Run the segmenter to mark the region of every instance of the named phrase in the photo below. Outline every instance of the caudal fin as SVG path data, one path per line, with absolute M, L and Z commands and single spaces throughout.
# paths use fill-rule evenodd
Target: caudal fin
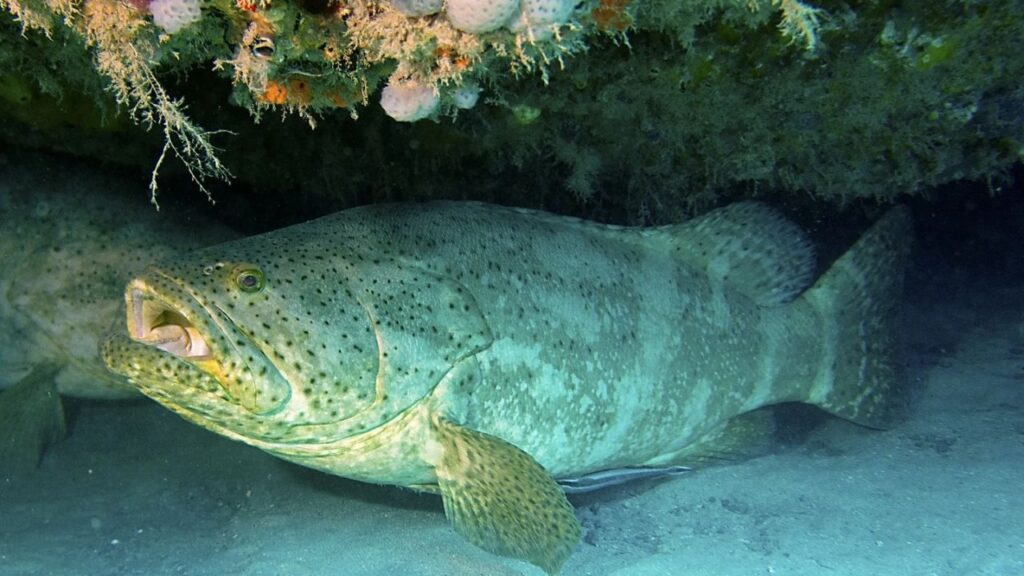
M 824 356 L 808 401 L 837 416 L 868 427 L 887 428 L 899 413 L 904 401 L 899 384 L 900 346 L 898 333 L 901 320 L 899 306 L 902 295 L 904 272 L 910 249 L 912 224 L 909 209 L 896 206 L 870 228 L 803 296 L 819 312 L 824 329 L 823 340 Z

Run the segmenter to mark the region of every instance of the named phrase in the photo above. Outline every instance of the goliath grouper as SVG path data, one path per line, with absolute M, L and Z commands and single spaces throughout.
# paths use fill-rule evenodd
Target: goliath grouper
M 608 470 L 688 467 L 765 437 L 757 409 L 782 402 L 802 401 L 867 427 L 884 427 L 893 414 L 897 372 L 893 328 L 909 241 L 909 215 L 903 208 L 887 213 L 808 290 L 814 267 L 810 244 L 796 227 L 764 205 L 743 202 L 680 225 L 646 229 L 614 227 L 539 212 L 471 203 L 436 203 L 420 205 L 378 205 L 349 210 L 296 226 L 207 249 L 150 269 L 127 286 L 127 334 L 113 335 L 101 347 L 106 364 L 156 400 L 196 424 L 302 465 L 354 479 L 440 492 L 447 516 L 458 532 L 486 550 L 526 560 L 555 574 L 580 538 L 580 527 L 557 481 Z
M 108 372 L 96 352 L 102 335 L 108 332 L 122 304 L 123 285 L 155 258 L 166 258 L 177 251 L 223 242 L 239 235 L 198 215 L 157 213 L 130 182 L 86 170 L 62 168 L 63 176 L 56 176 L 51 160 L 25 155 L 9 155 L 0 166 L 0 394 L 0 473 L 24 472 L 35 467 L 46 445 L 64 435 L 65 426 L 60 395 L 97 399 L 114 399 L 140 396 L 124 379 Z

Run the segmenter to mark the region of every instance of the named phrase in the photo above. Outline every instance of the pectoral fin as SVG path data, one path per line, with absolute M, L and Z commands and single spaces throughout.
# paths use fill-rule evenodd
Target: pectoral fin
M 432 422 L 442 449 L 436 471 L 447 517 L 457 531 L 471 542 L 490 552 L 524 560 L 538 566 L 550 574 L 556 574 L 580 539 L 581 529 L 571 507 L 560 488 L 544 468 L 523 451 L 501 439 L 460 426 L 443 418 L 435 417 Z
M 65 422 L 61 400 L 56 388 L 54 378 L 60 367 L 55 365 L 47 365 L 38 367 L 17 383 L 0 393 L 0 471 L 7 473 L 25 473 L 37 468 L 45 448 L 65 435 Z

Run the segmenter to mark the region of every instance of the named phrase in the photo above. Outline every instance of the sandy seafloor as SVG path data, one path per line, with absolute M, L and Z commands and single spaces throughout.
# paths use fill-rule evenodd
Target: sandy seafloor
M 908 294 L 906 373 L 914 398 L 906 418 L 891 431 L 869 431 L 833 419 L 789 435 L 771 455 L 710 468 L 668 480 L 639 482 L 573 498 L 586 535 L 562 573 L 568 575 L 811 575 L 1024 576 L 1024 297 L 1023 285 L 950 275 L 950 287 L 938 278 L 926 295 Z M 73 420 L 70 436 L 49 451 L 37 472 L 25 478 L 0 477 L 0 574 L 191 575 L 540 575 L 540 569 L 487 554 L 462 540 L 447 525 L 439 499 L 390 487 L 366 485 L 306 470 L 190 425 L 154 403 L 142 400 L 131 402 L 67 402 Z

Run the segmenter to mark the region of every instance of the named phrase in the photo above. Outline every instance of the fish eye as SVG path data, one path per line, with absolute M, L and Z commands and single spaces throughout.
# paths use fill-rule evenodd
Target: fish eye
M 235 278 L 235 282 L 238 288 L 244 292 L 255 293 L 261 291 L 265 284 L 265 278 L 261 270 L 257 268 L 244 268 L 238 272 Z

